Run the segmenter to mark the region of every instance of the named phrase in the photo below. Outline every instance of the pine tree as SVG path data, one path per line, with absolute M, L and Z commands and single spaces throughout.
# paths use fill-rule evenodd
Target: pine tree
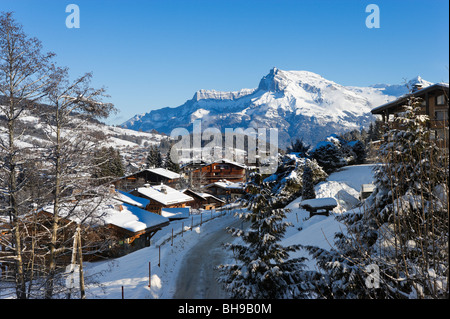
M 97 151 L 94 160 L 94 170 L 93 177 L 97 180 L 100 185 L 114 178 L 121 177 L 125 174 L 120 152 L 112 147 L 106 148 L 104 147 Z
M 163 166 L 163 162 L 161 154 L 157 146 L 156 145 L 152 145 L 150 148 L 149 153 L 148 152 L 146 163 L 148 168 L 158 168 Z
M 354 164 L 362 164 L 365 162 L 367 154 L 366 149 L 366 148 L 363 142 L 359 140 L 355 141 L 353 141 L 350 143 L 352 151 L 354 155 Z
M 420 115 L 420 101 L 414 98 L 410 98 L 402 113 L 397 114 L 394 124 L 387 133 L 379 155 L 384 165 L 378 165 L 375 174 L 376 190 L 366 201 L 361 211 L 343 215 L 338 219 L 347 225 L 347 232 L 337 233 L 334 249 L 329 251 L 316 247 L 308 247 L 321 269 L 321 279 L 317 283 L 319 295 L 330 298 L 448 298 L 448 154 L 438 148 L 430 136 L 430 131 L 427 127 L 428 116 Z M 374 265 L 378 268 L 379 289 L 373 289 L 367 283 L 368 273 L 367 269 Z
M 334 144 L 330 142 L 326 142 L 321 144 L 317 147 L 311 152 L 311 158 L 315 159 L 324 170 L 328 174 L 345 165 L 345 161 L 343 160 L 341 150 Z
M 166 168 L 168 170 L 178 173 L 180 172 L 180 168 L 179 164 L 174 162 L 172 159 L 171 155 L 171 151 L 170 148 L 166 155 L 166 158 L 164 164 L 164 168 Z
M 306 157 L 311 147 L 311 146 L 305 143 L 304 143 L 303 139 L 298 139 L 294 142 L 296 143 L 291 143 L 291 146 L 287 148 L 287 153 L 294 153 L 292 152 L 298 153 L 299 157 Z
M 255 196 L 251 212 L 243 213 L 239 216 L 242 220 L 251 223 L 249 230 L 229 229 L 233 236 L 241 237 L 245 244 L 233 244 L 229 243 L 225 246 L 233 252 L 238 263 L 234 264 L 219 265 L 221 275 L 218 280 L 230 294 L 232 298 L 282 299 L 293 298 L 303 298 L 307 296 L 307 291 L 312 288 L 306 281 L 308 273 L 303 271 L 305 258 L 289 258 L 289 254 L 300 249 L 301 245 L 282 246 L 279 242 L 283 237 L 287 227 L 292 225 L 285 221 L 286 209 L 273 209 L 270 204 L 270 199 L 267 191 L 264 187 L 260 189 L 259 196 Z

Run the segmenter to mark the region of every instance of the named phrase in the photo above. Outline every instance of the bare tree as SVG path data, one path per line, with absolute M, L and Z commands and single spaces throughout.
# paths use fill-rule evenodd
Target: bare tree
M 6 202 L 5 209 L 11 223 L 12 237 L 10 248 L 14 253 L 15 281 L 17 298 L 21 299 L 26 298 L 26 279 L 22 253 L 20 233 L 20 215 L 25 212 L 24 201 L 20 201 L 20 192 L 26 184 L 26 178 L 20 181 L 19 176 L 20 150 L 17 145 L 17 141 L 21 134 L 17 130 L 17 121 L 25 110 L 32 108 L 43 95 L 43 88 L 48 85 L 52 66 L 50 62 L 54 54 L 50 53 L 43 54 L 41 42 L 37 39 L 28 37 L 23 31 L 21 25 L 15 21 L 11 13 L 1 13 L 0 18 L 0 95 L 4 96 L 5 103 L 0 108 L 0 115 L 6 123 L 6 135 L 0 135 L 0 143 L 2 179 L 1 192 Z
M 92 118 L 105 118 L 113 111 L 115 111 L 113 104 L 101 102 L 103 98 L 108 97 L 105 93 L 105 89 L 94 89 L 90 87 L 91 73 L 87 73 L 70 83 L 67 69 L 58 68 L 51 78 L 52 82 L 50 86 L 46 88 L 46 99 L 51 107 L 49 113 L 44 116 L 47 123 L 47 135 L 50 142 L 50 148 L 47 159 L 51 167 L 51 191 L 52 195 L 53 217 L 51 228 L 51 238 L 49 246 L 49 262 L 45 297 L 52 299 L 58 252 L 57 246 L 58 242 L 58 232 L 62 232 L 59 221 L 61 205 L 69 198 L 69 205 L 73 205 L 73 193 L 88 188 L 92 186 L 89 172 L 92 171 L 92 157 L 98 143 L 94 137 L 86 134 L 86 125 Z

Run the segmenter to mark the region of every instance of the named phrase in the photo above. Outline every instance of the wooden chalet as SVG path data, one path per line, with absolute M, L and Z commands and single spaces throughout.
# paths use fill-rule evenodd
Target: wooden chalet
M 95 203 L 96 199 L 86 200 L 96 209 L 92 211 L 86 210 L 89 217 L 80 225 L 83 250 L 83 261 L 94 261 L 102 258 L 117 257 L 143 247 L 148 246 L 153 235 L 163 227 L 169 225 L 169 219 L 147 211 L 141 208 L 138 203 L 123 194 Z M 29 252 L 23 252 L 24 263 L 34 258 L 34 270 L 38 275 L 41 270 L 44 274 L 47 262 L 50 239 L 48 231 L 51 227 L 53 216 L 53 206 L 48 206 L 31 213 L 21 219 L 23 234 L 23 245 L 31 248 L 31 243 L 35 241 L 35 257 Z M 73 238 L 83 213 L 85 207 L 83 203 L 77 206 L 73 205 L 69 208 L 61 208 L 59 222 L 61 231 L 58 232 L 58 267 L 65 267 L 71 263 Z M 0 222 L 0 256 L 2 260 L 0 264 L 0 278 L 4 280 L 12 279 L 9 273 L 9 268 L 15 260 L 13 254 L 5 244 L 11 241 L 11 230 L 9 221 L 5 219 Z M 33 229 L 34 237 L 28 237 L 24 232 Z
M 371 110 L 371 114 L 381 115 L 384 122 L 390 122 L 398 113 L 403 111 L 403 107 L 411 96 L 420 98 L 422 102 L 421 107 L 421 113 L 429 116 L 430 120 L 427 125 L 433 131 L 432 138 L 434 138 L 440 147 L 449 148 L 449 103 L 448 99 L 449 93 L 449 83 L 439 83 L 423 88 L 417 87 L 409 94 L 407 94 L 393 101 L 377 107 Z
M 223 180 L 227 180 L 231 182 L 245 182 L 246 173 L 245 175 L 246 166 L 242 164 L 222 159 L 212 163 L 206 164 L 192 171 L 192 177 L 194 181 L 197 185 L 206 185 Z
M 215 209 L 221 207 L 225 204 L 225 201 L 213 195 L 208 193 L 196 192 L 192 190 L 188 189 L 187 189 L 182 192 L 190 196 L 194 199 L 194 201 L 190 203 L 190 206 L 195 209 L 201 209 L 210 210 Z
M 162 183 L 176 188 L 182 175 L 163 168 L 154 168 L 152 169 L 145 169 L 131 174 L 120 178 L 112 182 L 116 189 L 127 191 L 140 187 L 142 187 L 146 184 L 155 185 L 159 185 Z
M 131 195 L 147 199 L 148 203 L 145 208 L 147 211 L 155 213 L 161 215 L 163 209 L 178 208 L 185 208 L 190 205 L 188 203 L 195 201 L 192 197 L 182 192 L 163 184 L 152 186 L 147 184 L 143 187 L 137 188 L 130 192 Z
M 221 180 L 204 186 L 205 192 L 209 193 L 219 198 L 228 202 L 235 200 L 241 197 L 245 194 L 245 187 L 243 182 L 233 182 L 226 180 Z

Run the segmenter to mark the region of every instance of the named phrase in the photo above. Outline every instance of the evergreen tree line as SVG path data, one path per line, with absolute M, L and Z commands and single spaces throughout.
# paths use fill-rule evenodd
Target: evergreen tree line
M 180 171 L 180 165 L 172 160 L 171 151 L 171 147 L 165 147 L 168 148 L 167 153 L 163 156 L 161 151 L 164 147 L 160 145 L 159 147 L 156 145 L 152 145 L 149 150 L 146 160 L 146 164 L 147 168 L 164 168 L 174 172 L 179 173 Z
M 373 144 L 381 141 L 384 130 L 383 125 L 381 121 L 377 120 L 374 122 L 370 123 L 368 130 L 363 128 L 360 130 L 353 130 L 339 135 L 335 134 L 328 137 L 323 141 L 318 143 L 313 149 L 311 145 L 305 143 L 302 139 L 298 139 L 287 148 L 287 153 L 293 153 L 300 157 L 315 159 L 324 170 L 329 174 L 344 166 L 349 165 L 362 164 L 369 160 L 373 161 L 374 148 Z

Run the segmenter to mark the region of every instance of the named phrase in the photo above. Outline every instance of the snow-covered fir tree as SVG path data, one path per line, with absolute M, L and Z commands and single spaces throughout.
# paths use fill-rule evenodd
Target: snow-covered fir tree
M 163 161 L 161 153 L 158 147 L 159 146 L 153 145 L 151 146 L 150 147 L 149 152 L 147 156 L 146 161 L 147 168 L 159 168 L 163 166 Z
M 319 164 L 325 171 L 328 174 L 345 165 L 346 164 L 343 158 L 343 155 L 340 148 L 333 143 L 329 141 L 325 141 L 318 144 L 311 152 L 311 157 L 316 160 Z
M 178 173 L 180 172 L 180 165 L 172 160 L 171 154 L 171 150 L 169 149 L 168 153 L 167 151 L 166 157 L 164 163 L 164 168 L 166 168 L 168 170 Z
M 303 177 L 304 168 L 308 166 L 311 170 L 312 184 L 314 185 L 321 181 L 325 180 L 328 175 L 324 171 L 314 158 L 312 159 L 303 157 L 299 157 L 293 154 L 287 154 L 279 157 L 277 171 L 270 176 L 263 179 L 271 188 L 271 192 L 276 202 L 273 206 L 278 207 L 283 207 L 289 202 L 302 195 L 303 181 L 302 175 Z
M 284 235 L 286 230 L 291 224 L 285 220 L 286 214 L 286 209 L 275 209 L 271 207 L 271 197 L 267 187 L 262 186 L 257 193 L 251 206 L 252 211 L 238 215 L 242 220 L 251 224 L 247 230 L 231 228 L 228 230 L 234 235 L 242 238 L 243 244 L 234 244 L 228 243 L 226 247 L 232 250 L 236 259 L 236 264 L 225 264 L 218 267 L 221 274 L 218 280 L 232 298 L 271 299 L 306 298 L 312 286 L 307 279 L 309 272 L 303 271 L 305 258 L 289 258 L 289 254 L 300 249 L 301 245 L 282 246 L 280 242 Z
M 317 282 L 318 294 L 323 297 L 332 298 L 448 298 L 448 228 L 448 154 L 437 147 L 430 135 L 431 131 L 427 127 L 428 117 L 420 114 L 420 101 L 412 97 L 405 106 L 403 112 L 399 113 L 387 134 L 384 143 L 381 147 L 379 157 L 383 164 L 378 166 L 375 175 L 376 190 L 366 201 L 360 212 L 354 212 L 342 215 L 339 219 L 347 225 L 347 230 L 336 235 L 335 248 L 329 251 L 316 247 L 308 247 L 321 269 L 321 279 Z M 370 280 L 370 270 L 377 270 L 377 278 L 379 285 L 374 286 Z
M 316 196 L 314 188 L 313 177 L 313 172 L 307 162 L 306 164 L 303 171 L 302 182 L 302 198 L 303 200 L 316 198 Z

